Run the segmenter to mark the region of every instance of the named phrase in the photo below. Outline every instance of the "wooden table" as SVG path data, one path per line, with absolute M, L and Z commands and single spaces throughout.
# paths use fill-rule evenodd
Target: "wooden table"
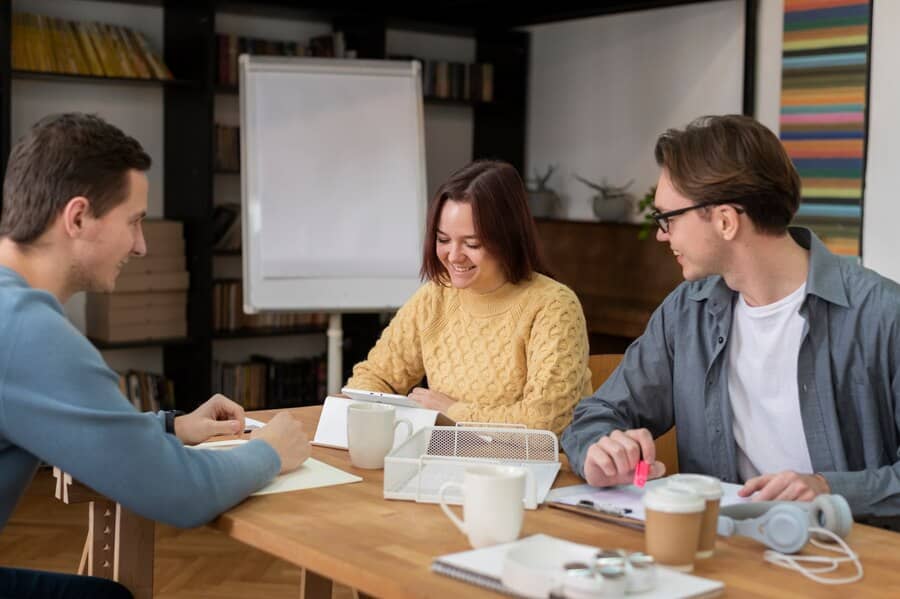
M 430 572 L 429 567 L 434 556 L 470 549 L 466 540 L 435 505 L 382 499 L 383 472 L 353 469 L 346 451 L 314 447 L 312 457 L 365 478 L 359 483 L 250 498 L 210 523 L 213 527 L 242 542 L 323 576 L 310 578 L 306 596 L 314 595 L 313 583 L 324 585 L 317 590 L 325 593 L 329 588 L 328 578 L 377 597 L 403 598 L 438 597 L 497 597 L 495 593 Z M 762 562 L 763 546 L 747 539 L 719 539 L 715 558 L 697 564 L 695 574 L 725 581 L 727 597 L 900 597 L 900 534 L 861 525 L 856 525 L 847 541 L 860 554 L 866 575 L 861 582 L 833 587 L 817 584 L 798 574 Z M 544 506 L 535 511 L 526 511 L 522 535 L 546 533 L 572 541 L 607 548 L 643 549 L 642 533 Z M 308 407 L 291 410 L 312 437 L 322 408 Z M 556 482 L 560 486 L 582 482 L 569 471 L 562 471 Z M 258 412 L 252 416 L 266 421 L 275 412 Z M 852 566 L 844 564 L 838 572 L 851 574 Z

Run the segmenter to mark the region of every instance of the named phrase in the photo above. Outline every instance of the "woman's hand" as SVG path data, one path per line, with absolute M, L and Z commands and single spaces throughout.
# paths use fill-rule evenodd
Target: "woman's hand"
M 409 398 L 416 401 L 426 408 L 439 411 L 446 415 L 448 410 L 456 403 L 456 400 L 442 393 L 420 387 L 416 387 L 409 393 Z

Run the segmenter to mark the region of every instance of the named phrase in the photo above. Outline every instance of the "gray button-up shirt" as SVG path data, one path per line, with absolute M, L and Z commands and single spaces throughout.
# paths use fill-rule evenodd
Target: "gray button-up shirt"
M 806 320 L 798 357 L 797 381 L 802 422 L 814 471 L 824 475 L 834 493 L 844 495 L 856 516 L 900 516 L 900 290 L 900 286 L 849 259 L 832 255 L 809 229 L 790 228 L 793 240 L 810 251 L 809 272 L 800 315 Z M 593 395 L 582 400 L 560 442 L 576 472 L 583 474 L 585 456 L 589 446 L 612 431 L 646 427 L 657 438 L 676 424 L 680 469 L 685 472 L 706 473 L 731 482 L 739 482 L 727 379 L 727 351 L 736 292 L 728 288 L 721 277 L 680 284 L 652 315 L 644 334 L 629 347 L 619 367 Z

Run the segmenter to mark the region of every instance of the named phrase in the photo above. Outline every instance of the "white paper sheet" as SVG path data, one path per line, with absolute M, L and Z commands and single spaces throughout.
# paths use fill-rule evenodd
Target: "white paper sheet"
M 266 423 L 249 417 L 245 417 L 245 432 L 249 432 L 249 431 L 264 427 Z
M 278 476 L 267 485 L 251 495 L 261 495 L 286 492 L 358 482 L 363 479 L 317 460 L 309 458 L 297 470 Z M 245 439 L 236 439 L 203 443 L 193 447 L 199 449 L 210 449 L 227 450 L 246 443 Z
M 638 520 L 645 521 L 645 512 L 643 504 L 644 490 L 633 485 L 626 485 L 604 488 L 598 488 L 586 484 L 555 488 L 547 496 L 546 501 L 577 505 L 583 501 L 590 501 L 598 510 L 628 510 L 623 516 Z M 747 502 L 750 498 L 739 497 L 736 492 L 743 486 L 735 483 L 722 482 L 723 495 L 720 505 L 724 506 Z M 666 478 L 646 482 L 648 487 L 663 483 Z
M 324 404 L 313 441 L 314 445 L 344 449 L 348 448 L 347 433 L 347 410 L 349 405 L 353 403 L 361 403 L 350 399 L 332 396 L 327 396 Z M 413 427 L 413 434 L 426 426 L 434 426 L 439 412 L 422 408 L 413 408 L 394 406 L 396 419 L 405 419 L 410 421 Z M 400 425 L 396 430 L 394 448 L 406 438 L 407 427 Z

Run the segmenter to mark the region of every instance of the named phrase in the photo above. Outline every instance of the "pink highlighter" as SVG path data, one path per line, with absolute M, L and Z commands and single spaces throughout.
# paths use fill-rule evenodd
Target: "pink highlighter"
M 644 487 L 648 478 L 650 470 L 650 463 L 643 460 L 639 460 L 634 473 L 633 484 L 640 488 Z

